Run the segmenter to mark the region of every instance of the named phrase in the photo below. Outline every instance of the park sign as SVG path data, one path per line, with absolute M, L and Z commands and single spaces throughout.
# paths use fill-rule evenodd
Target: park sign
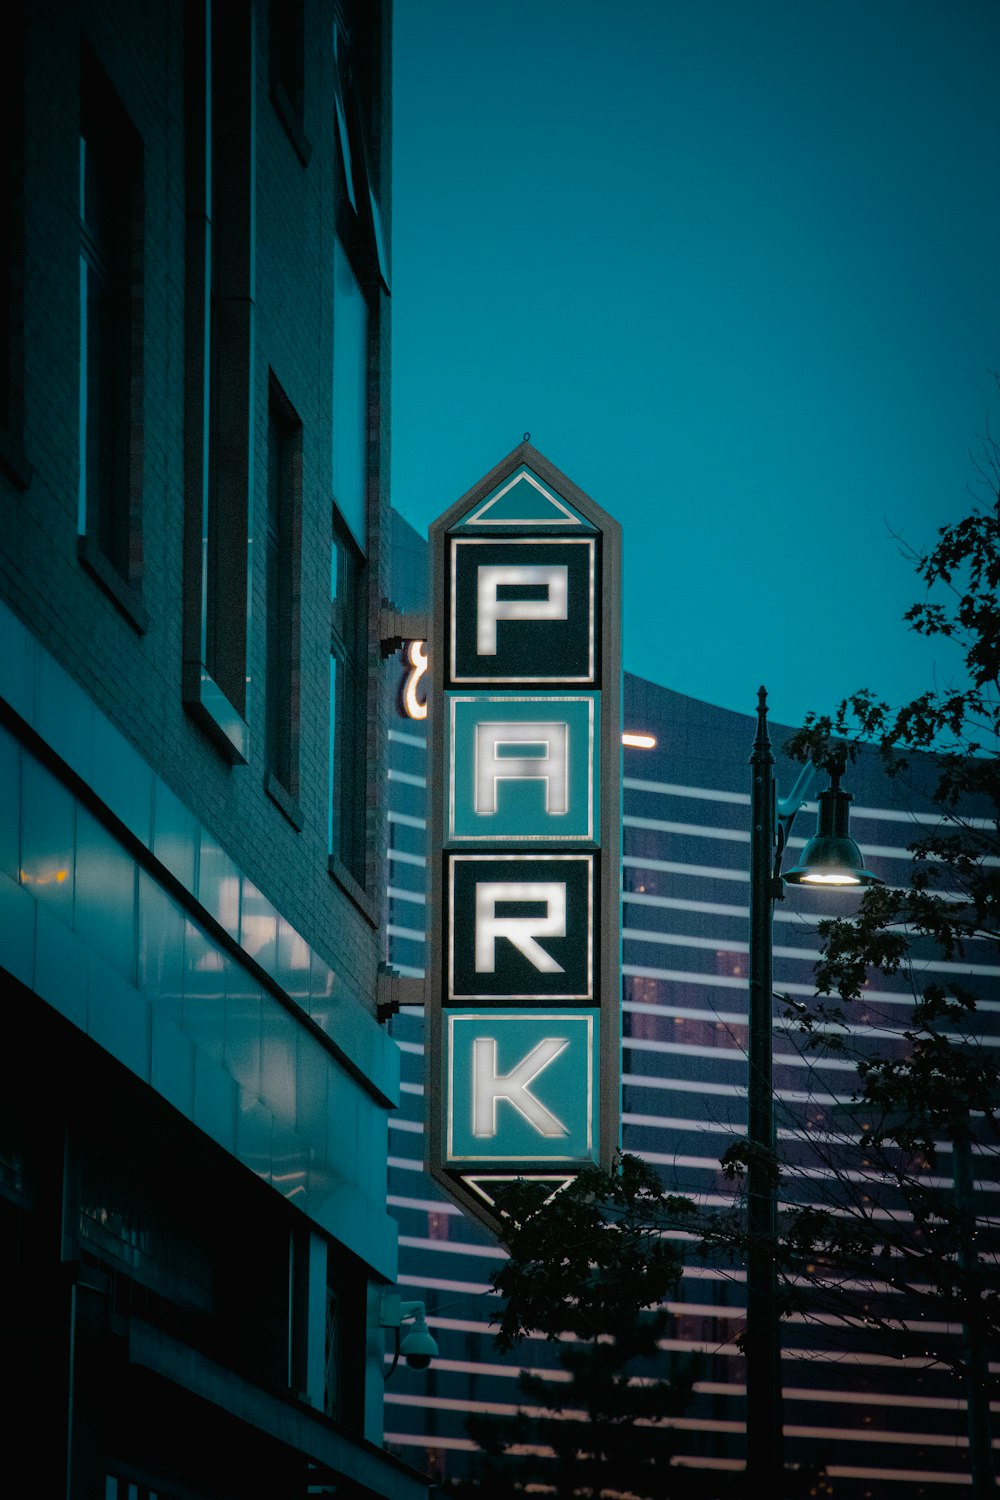
M 499 1222 L 498 1185 L 525 1177 L 554 1194 L 585 1166 L 612 1161 L 620 1133 L 621 535 L 620 526 L 525 441 L 430 527 L 431 578 L 430 677 L 429 963 L 425 988 L 427 1023 L 428 1166 L 433 1176 L 465 1210 L 495 1229 Z

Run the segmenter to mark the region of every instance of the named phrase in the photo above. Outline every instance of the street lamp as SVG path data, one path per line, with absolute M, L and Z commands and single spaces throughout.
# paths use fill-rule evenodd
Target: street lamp
M 780 1342 L 774 1250 L 777 1234 L 777 1216 L 772 1055 L 772 932 L 774 900 L 782 898 L 784 881 L 821 887 L 859 887 L 881 883 L 863 864 L 859 849 L 848 833 L 849 795 L 839 787 L 840 771 L 831 772 L 831 786 L 819 795 L 818 831 L 804 849 L 800 863 L 782 877 L 781 864 L 793 820 L 807 796 L 817 773 L 812 763 L 805 766 L 788 797 L 778 799 L 774 779 L 774 759 L 767 728 L 766 689 L 758 691 L 757 730 L 752 752 L 749 982 L 748 1197 L 747 1316 L 744 1349 L 746 1361 L 747 1493 L 781 1500 L 783 1479 Z

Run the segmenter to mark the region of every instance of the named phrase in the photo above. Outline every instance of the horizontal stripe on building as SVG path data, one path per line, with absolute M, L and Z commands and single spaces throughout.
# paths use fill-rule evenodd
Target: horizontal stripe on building
M 918 824 L 942 829 L 967 827 L 980 830 L 995 831 L 995 822 L 986 818 L 949 818 L 938 813 L 925 813 L 906 810 L 852 806 L 851 817 Z M 622 782 L 624 789 L 687 798 L 722 802 L 749 807 L 751 796 L 747 793 L 718 790 L 625 777 Z M 800 811 L 807 814 L 817 814 L 818 804 L 814 799 L 801 803 Z
M 623 940 L 705 949 L 724 953 L 749 954 L 749 944 L 738 940 L 705 938 L 667 933 L 647 929 L 625 928 L 622 932 Z M 990 965 L 955 963 L 947 961 L 924 959 L 913 962 L 912 968 L 918 972 L 928 971 L 988 977 L 1000 977 L 1000 966 Z M 772 952 L 775 957 L 804 960 L 815 964 L 823 957 L 819 951 L 774 945 Z M 693 974 L 693 980 L 701 977 Z

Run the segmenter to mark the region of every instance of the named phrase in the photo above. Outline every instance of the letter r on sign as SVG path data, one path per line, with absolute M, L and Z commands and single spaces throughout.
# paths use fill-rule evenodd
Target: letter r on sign
M 562 882 L 488 882 L 476 883 L 475 914 L 475 968 L 477 973 L 495 973 L 495 946 L 498 938 L 505 938 L 539 971 L 545 973 L 563 973 L 563 967 L 535 940 L 539 937 L 566 937 L 566 885 Z M 498 917 L 495 912 L 499 903 L 544 903 L 546 914 Z

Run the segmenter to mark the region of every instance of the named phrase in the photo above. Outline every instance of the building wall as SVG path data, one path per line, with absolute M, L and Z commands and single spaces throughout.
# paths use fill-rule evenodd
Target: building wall
M 718 1159 L 746 1127 L 749 850 L 749 760 L 755 721 L 626 674 L 624 725 L 657 736 L 656 750 L 625 749 L 623 896 L 623 1145 L 658 1166 L 668 1187 L 724 1209 L 734 1198 Z M 397 1450 L 443 1475 L 469 1472 L 476 1452 L 464 1425 L 470 1412 L 516 1410 L 519 1367 L 555 1372 L 554 1346 L 530 1338 L 515 1355 L 499 1355 L 490 1338 L 496 1307 L 487 1284 L 503 1253 L 487 1233 L 444 1199 L 422 1169 L 423 1045 L 421 1013 L 407 1010 L 393 1020 L 393 1033 L 403 1050 L 403 1109 L 390 1122 L 390 1210 L 400 1220 L 401 1281 L 424 1299 L 442 1357 L 420 1378 L 400 1370 L 387 1385 L 387 1438 Z M 965 1412 L 958 1382 L 917 1350 L 900 1360 L 898 1343 L 797 1313 L 782 1326 L 786 1460 L 793 1464 L 824 1464 L 835 1496 L 962 1495 L 969 1485 Z M 695 1395 L 682 1416 L 670 1420 L 679 1463 L 703 1472 L 706 1493 L 727 1493 L 745 1459 L 745 1372 L 737 1342 L 745 1321 L 745 1276 L 739 1265 L 688 1264 L 663 1346 L 666 1359 L 697 1359 Z M 836 1106 L 848 1100 L 857 1081 L 852 1063 L 834 1056 L 809 1064 L 776 1003 L 774 1048 L 777 1127 L 791 1169 L 782 1181 L 782 1202 L 822 1201 L 829 1163 L 823 1133 L 845 1134 Z M 390 953 L 393 964 L 412 978 L 423 975 L 424 725 L 400 718 L 390 732 Z M 934 814 L 917 787 L 888 781 L 873 756 L 851 767 L 852 829 L 867 864 L 889 882 L 904 879 L 909 858 L 905 846 Z M 818 918 L 838 911 L 833 896 L 789 886 L 774 923 L 775 988 L 794 999 L 812 996 Z M 853 1019 L 881 1050 L 900 1047 L 911 998 L 905 973 L 869 992 Z M 986 953 L 970 952 L 988 1045 L 996 1045 L 1000 1026 L 1000 971 Z M 778 791 L 787 793 L 800 770 L 779 753 L 789 731 L 774 725 Z M 977 1162 L 978 1187 L 996 1201 L 995 1152 Z M 420 576 L 411 534 L 400 551 L 404 590 Z M 787 866 L 815 828 L 807 809 L 795 825 Z M 858 1159 L 857 1193 L 878 1193 Z M 948 1174 L 951 1153 L 943 1151 L 939 1172 Z
M 24 1459 L 38 1492 L 78 1496 L 307 1494 L 348 1481 L 366 1496 L 422 1494 L 424 1485 L 382 1450 L 382 1292 L 396 1277 L 396 1229 L 385 1210 L 387 1117 L 398 1101 L 398 1051 L 376 1018 L 385 882 L 385 713 L 377 611 L 387 590 L 391 6 L 232 0 L 128 3 L 50 0 L 12 10 L 1 80 L 11 158 L 0 182 L 0 486 L 8 518 L 0 544 L 1 980 L 6 1021 L 0 1124 L 3 1310 L 21 1380 L 13 1417 L 42 1423 L 45 1451 L 29 1456 L 8 1443 L 0 1469 L 11 1480 Z M 359 582 L 349 611 L 331 609 L 331 548 L 344 450 L 358 451 L 348 555 Z M 353 713 L 361 777 L 341 775 L 352 745 L 331 742 L 331 630 L 355 640 Z M 246 622 L 246 657 L 230 652 L 227 705 L 211 680 L 214 646 L 200 637 L 204 579 L 220 599 L 218 639 Z M 354 432 L 334 391 L 333 368 L 353 335 L 360 358 Z M 359 861 L 330 846 L 331 795 L 357 817 Z M 291 728 L 292 768 L 275 777 L 267 704 L 280 733 Z M 335 236 L 349 247 L 348 312 L 334 290 Z M 206 125 L 213 91 L 215 192 L 209 193 Z M 268 528 L 283 493 L 290 524 Z M 275 696 L 279 660 L 287 662 L 288 692 Z
M 271 894 L 298 928 L 310 927 L 358 992 L 371 992 L 379 951 L 370 923 L 336 922 L 327 867 L 327 619 L 319 605 L 329 588 L 333 339 L 332 260 L 340 175 L 329 36 L 333 6 L 308 7 L 309 43 L 305 50 L 305 125 L 312 153 L 304 167 L 269 97 L 268 5 L 255 5 L 256 312 L 251 390 L 254 455 L 250 548 L 255 616 L 250 633 L 247 720 L 258 729 L 263 718 L 266 476 L 268 372 L 272 371 L 302 422 L 304 493 L 301 546 L 303 607 L 301 649 L 301 831 L 277 816 L 264 790 L 263 735 L 250 733 L 248 766 L 237 775 L 181 703 L 185 498 L 185 383 L 191 362 L 186 334 L 185 49 L 199 10 L 178 1 L 150 7 L 69 3 L 32 6 L 26 31 L 25 392 L 24 445 L 34 473 L 6 533 L 2 558 L 4 598 L 198 816 L 226 834 L 228 847 L 244 869 L 267 868 Z M 78 158 L 81 36 L 88 39 L 142 141 L 145 196 L 142 278 L 145 329 L 142 413 L 142 597 L 149 625 L 137 632 L 78 559 L 79 397 Z M 389 298 L 373 294 L 369 425 L 371 476 L 369 599 L 372 611 L 389 588 L 381 536 L 388 494 Z M 377 108 L 388 110 L 388 68 L 379 49 Z M 381 127 L 368 133 L 375 185 L 382 167 Z M 368 633 L 373 672 L 379 661 L 374 615 Z M 376 850 L 382 821 L 373 815 L 370 833 Z M 359 7 L 359 17 L 379 15 L 376 8 Z M 372 755 L 381 739 L 372 720 Z

